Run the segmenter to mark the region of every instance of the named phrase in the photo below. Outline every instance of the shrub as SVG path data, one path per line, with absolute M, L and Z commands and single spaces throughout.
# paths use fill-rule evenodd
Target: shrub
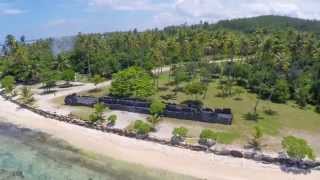
M 21 97 L 24 103 L 32 103 L 34 101 L 33 94 L 30 88 L 25 86 L 21 89 Z
M 261 150 L 262 147 L 261 140 L 263 136 L 263 133 L 260 127 L 259 126 L 255 126 L 254 129 L 253 137 L 250 141 L 249 143 L 250 147 L 256 150 Z
M 147 134 L 151 131 L 152 127 L 147 123 L 146 123 L 141 120 L 137 120 L 136 122 L 135 120 L 134 126 L 134 130 L 135 130 L 137 134 L 145 135 Z
M 105 120 L 103 116 L 103 112 L 104 112 L 106 108 L 103 104 L 99 103 L 95 105 L 94 106 L 95 112 L 93 113 L 89 116 L 89 120 L 93 122 L 102 121 L 104 121 Z
M 316 112 L 319 113 L 320 113 L 320 104 L 316 106 Z
M 96 113 L 92 113 L 91 115 L 90 113 L 89 119 L 91 122 L 95 122 L 99 121 L 99 118 L 97 114 Z
M 130 96 L 138 98 L 144 99 L 151 96 L 155 93 L 155 89 L 153 81 L 151 76 L 141 68 L 137 67 L 130 67 L 113 75 L 112 80 L 113 78 L 110 91 L 111 95 L 121 97 L 130 97 Z
M 117 118 L 117 116 L 116 115 L 112 115 L 108 117 L 108 121 L 110 125 L 115 125 Z
M 172 133 L 174 137 L 175 136 L 185 138 L 187 136 L 188 130 L 187 128 L 183 127 L 178 127 L 180 128 L 175 128 Z
M 193 95 L 196 99 L 198 95 L 201 95 L 205 93 L 207 87 L 202 83 L 200 82 L 192 82 L 188 84 L 187 84 L 185 88 L 184 89 L 185 93 L 189 95 Z
M 92 84 L 93 82 L 95 86 L 96 86 L 104 81 L 104 78 L 102 76 L 98 75 L 94 75 L 91 80 Z
M 149 123 L 150 122 L 154 127 L 159 121 L 160 123 L 161 118 L 159 116 L 153 115 L 151 117 L 150 115 L 147 119 Z
M 277 80 L 276 85 L 275 83 L 275 88 L 272 98 L 273 101 L 281 103 L 284 103 L 289 99 L 290 95 L 289 86 L 286 80 Z
M 14 77 L 12 76 L 6 76 L 1 80 L 1 84 L 3 88 L 4 88 L 7 93 L 9 93 L 13 91 L 15 84 L 16 83 Z
M 163 114 L 164 108 L 165 110 L 166 105 L 159 100 L 155 99 L 157 100 L 153 100 L 151 105 L 150 108 L 150 113 L 155 116 L 159 116 L 162 112 Z
M 316 160 L 314 159 L 316 158 L 313 150 L 304 139 L 302 139 L 292 136 L 286 136 L 288 137 L 284 137 L 282 141 L 282 146 L 286 151 L 289 157 L 294 158 L 300 160 L 302 160 L 307 157 L 312 160 Z
M 66 69 L 68 70 L 63 71 L 62 75 L 62 79 L 66 81 L 66 84 L 69 84 L 71 80 L 72 81 L 73 81 L 75 77 L 75 71 L 71 69 Z
M 202 131 L 200 135 L 200 139 L 209 139 L 216 140 L 217 136 L 216 138 L 216 134 L 211 130 L 209 129 L 206 129 L 202 130 Z

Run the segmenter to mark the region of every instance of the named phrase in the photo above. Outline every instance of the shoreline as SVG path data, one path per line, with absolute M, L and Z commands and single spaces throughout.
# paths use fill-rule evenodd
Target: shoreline
M 76 147 L 116 159 L 139 164 L 149 167 L 165 170 L 173 172 L 192 176 L 200 178 L 217 180 L 256 179 L 271 179 L 265 176 L 267 172 L 271 177 L 279 179 L 315 179 L 320 177 L 320 172 L 313 171 L 309 174 L 303 174 L 295 175 L 283 172 L 278 166 L 261 164 L 256 162 L 244 159 L 238 159 L 210 154 L 202 152 L 196 152 L 184 149 L 162 145 L 151 142 L 144 141 L 123 137 L 116 135 L 102 132 L 46 118 L 21 108 L 14 104 L 0 97 L 0 107 L 1 109 L 0 116 L 4 121 L 28 128 L 42 131 L 67 142 Z

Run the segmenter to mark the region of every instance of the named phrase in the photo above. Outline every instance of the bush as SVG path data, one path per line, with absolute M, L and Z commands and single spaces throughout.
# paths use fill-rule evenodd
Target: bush
M 289 86 L 286 80 L 278 80 L 275 85 L 275 88 L 273 96 L 272 95 L 272 100 L 276 102 L 283 103 L 284 103 L 289 99 L 290 95 Z
M 119 72 L 113 75 L 112 80 L 113 78 L 110 91 L 111 95 L 119 97 L 134 97 L 144 99 L 151 96 L 155 93 L 155 89 L 153 81 L 151 76 L 141 68 L 137 67 L 132 67 L 125 70 Z
M 158 116 L 163 113 L 164 109 L 165 109 L 166 105 L 159 100 L 153 100 L 151 105 L 150 108 L 150 113 L 155 116 Z
M 102 121 L 104 121 L 105 120 L 103 116 L 103 112 L 104 112 L 106 108 L 103 104 L 99 103 L 95 105 L 94 106 L 95 112 L 93 113 L 89 116 L 89 120 L 93 122 Z
M 137 134 L 144 135 L 148 134 L 151 130 L 152 128 L 149 124 L 142 121 L 142 120 L 139 120 L 135 121 L 134 125 L 134 129 Z
M 159 116 L 153 115 L 151 117 L 150 115 L 147 119 L 149 123 L 150 122 L 154 127 L 157 123 L 159 123 L 161 119 Z
M 29 104 L 27 103 L 32 103 L 34 101 L 33 94 L 30 88 L 25 86 L 21 89 L 21 97 L 23 101 L 23 102 Z
M 249 121 L 257 121 L 261 118 L 260 117 L 258 113 L 247 112 L 249 113 L 244 114 L 244 118 Z
M 117 116 L 116 115 L 112 115 L 108 117 L 108 123 L 111 125 L 115 125 L 117 118 Z
M 304 139 L 297 138 L 293 136 L 288 136 L 282 139 L 282 146 L 286 151 L 289 157 L 294 158 L 300 160 L 302 160 L 307 157 L 312 160 L 316 160 L 314 159 L 316 158 L 313 150 Z
M 187 84 L 184 89 L 184 92 L 189 95 L 193 95 L 196 99 L 198 95 L 201 95 L 205 93 L 207 87 L 202 83 L 200 82 L 192 82 L 188 84 Z
M 260 127 L 259 126 L 255 126 L 254 129 L 253 137 L 252 138 L 249 142 L 249 146 L 254 149 L 257 150 L 261 150 L 262 147 L 261 140 L 263 136 L 263 133 Z
M 320 113 L 320 105 L 317 105 L 316 108 L 316 112 L 319 113 Z
M 172 133 L 173 135 L 173 136 L 185 138 L 187 136 L 188 130 L 187 128 L 183 127 L 178 127 L 180 128 L 175 128 Z
M 66 81 L 67 84 L 69 84 L 69 82 L 74 80 L 75 76 L 75 71 L 71 69 L 68 69 L 62 72 L 62 78 L 65 82 Z
M 216 134 L 211 130 L 209 129 L 206 129 L 202 130 L 202 131 L 200 135 L 200 139 L 209 139 L 216 140 L 217 136 L 216 138 Z
M 3 88 L 4 88 L 7 93 L 9 93 L 13 91 L 15 84 L 16 83 L 14 77 L 12 76 L 6 76 L 1 80 L 1 84 Z
M 102 76 L 98 75 L 94 75 L 91 80 L 92 84 L 93 82 L 95 86 L 96 86 L 104 81 L 104 78 Z

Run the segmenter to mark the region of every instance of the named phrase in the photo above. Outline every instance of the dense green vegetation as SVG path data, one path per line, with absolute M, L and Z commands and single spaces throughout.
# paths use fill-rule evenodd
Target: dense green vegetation
M 216 26 L 235 30 L 239 30 L 248 33 L 256 32 L 254 31 L 258 28 L 261 28 L 274 30 L 274 29 L 278 30 L 290 28 L 295 29 L 300 31 L 304 31 L 318 33 L 320 32 L 320 22 L 315 20 L 302 20 L 302 19 L 283 16 L 277 16 L 272 15 L 268 16 L 261 16 L 253 18 L 246 18 L 220 21 Z
M 121 97 L 134 97 L 142 99 L 144 99 L 148 97 L 153 95 L 155 90 L 153 82 L 151 77 L 146 71 L 141 68 L 137 67 L 131 67 L 127 69 L 114 74 L 112 84 L 110 91 L 110 94 L 114 96 Z
M 106 108 L 103 104 L 97 103 L 99 104 L 94 105 L 94 111 L 95 109 L 94 113 L 90 114 L 89 119 L 90 121 L 94 123 L 99 122 L 104 122 L 105 120 L 104 116 L 103 115 L 104 112 Z
M 66 52 L 54 52 L 51 47 L 57 43 L 54 39 L 47 39 L 28 44 L 22 40 L 18 41 L 11 35 L 7 36 L 3 52 L 5 56 L 1 57 L 0 65 L 2 70 L 1 76 L 13 76 L 16 81 L 25 83 L 42 82 L 50 90 L 57 80 L 62 79 L 68 81 L 72 80 L 71 76 L 73 71 L 83 74 L 88 74 L 95 77 L 109 77 L 120 70 L 133 66 L 139 67 L 148 72 L 155 67 L 182 62 L 191 62 L 185 69 L 173 71 L 176 86 L 187 79 L 184 73 L 188 72 L 189 78 L 193 79 L 197 70 L 196 66 L 211 59 L 245 57 L 247 63 L 230 63 L 224 67 L 223 73 L 229 77 L 223 84 L 228 96 L 230 87 L 235 82 L 250 89 L 263 98 L 268 98 L 276 102 L 283 103 L 290 99 L 294 99 L 297 103 L 303 107 L 308 103 L 320 106 L 320 77 L 320 49 L 319 36 L 313 32 L 317 31 L 319 22 L 302 20 L 286 17 L 266 16 L 255 18 L 227 21 L 223 21 L 215 25 L 204 23 L 192 26 L 179 26 L 167 27 L 162 32 L 157 29 L 143 32 L 134 31 L 99 34 L 79 34 L 74 38 L 74 48 Z M 189 94 L 196 96 L 205 93 L 205 87 L 197 82 L 193 82 L 185 88 Z M 213 69 L 200 69 L 204 78 Z M 156 72 L 154 83 L 158 87 L 158 76 Z M 115 90 L 111 94 L 122 95 L 120 91 Z M 147 96 L 148 94 L 136 94 L 136 96 Z M 249 26 L 253 30 L 244 30 Z
M 265 16 L 261 17 L 223 21 L 213 25 L 205 23 L 189 26 L 184 25 L 167 27 L 162 30 L 155 29 L 142 32 L 137 31 L 89 34 L 80 34 L 72 38 L 75 44 L 70 44 L 71 50 L 66 51 L 62 48 L 60 52 L 52 51 L 53 47 L 57 42 L 53 39 L 40 40 L 34 43 L 29 44 L 8 34 L 3 50 L 4 56 L 0 56 L 1 84 L 9 93 L 13 89 L 15 82 L 28 84 L 42 82 L 48 93 L 58 80 L 73 81 L 75 74 L 85 74 L 96 86 L 106 78 L 113 78 L 112 86 L 108 91 L 111 95 L 121 97 L 131 97 L 143 99 L 159 99 L 154 102 L 153 115 L 161 113 L 162 106 L 159 101 L 179 103 L 194 103 L 208 107 L 227 107 L 232 109 L 235 117 L 233 124 L 230 128 L 222 127 L 214 128 L 222 131 L 212 133 L 215 140 L 228 143 L 250 131 L 258 124 L 261 132 L 271 135 L 279 134 L 279 129 L 284 127 L 314 132 L 318 130 L 319 116 L 314 110 L 320 111 L 320 51 L 319 22 L 276 16 Z M 138 121 L 135 128 L 138 133 L 144 134 L 150 131 L 151 127 Z M 151 70 L 166 65 L 171 65 L 170 73 L 162 75 L 160 70 L 152 74 Z M 90 118 L 95 121 L 103 119 L 101 112 L 94 112 Z M 213 61 L 226 59 L 230 62 L 213 63 Z M 255 144 L 261 139 L 256 133 Z M 188 127 L 190 135 L 193 130 Z
M 299 160 L 301 160 L 307 157 L 308 158 L 312 160 L 315 160 L 315 155 L 313 150 L 304 139 L 297 138 L 293 136 L 288 136 L 283 139 L 282 144 L 283 148 L 286 149 L 287 153 L 290 157 L 295 158 Z
M 152 129 L 151 125 L 141 120 L 137 120 L 136 122 L 135 120 L 134 126 L 133 128 L 136 133 L 141 135 L 145 135 L 149 133 Z

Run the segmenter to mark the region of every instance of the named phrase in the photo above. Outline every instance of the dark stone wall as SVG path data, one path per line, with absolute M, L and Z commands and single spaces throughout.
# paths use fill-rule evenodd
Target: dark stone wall
M 233 117 L 231 109 L 210 109 L 208 108 L 204 109 L 192 106 L 181 105 L 173 104 L 166 104 L 166 107 L 162 115 L 166 117 L 204 122 L 212 123 L 216 123 L 228 125 L 232 124 Z M 64 102 L 68 105 L 73 105 L 92 106 L 98 102 L 103 103 L 111 109 L 138 113 L 149 114 L 150 102 L 143 101 L 139 100 L 126 98 L 126 99 L 122 98 L 106 97 L 97 98 L 84 96 L 78 96 L 75 94 L 66 97 Z

